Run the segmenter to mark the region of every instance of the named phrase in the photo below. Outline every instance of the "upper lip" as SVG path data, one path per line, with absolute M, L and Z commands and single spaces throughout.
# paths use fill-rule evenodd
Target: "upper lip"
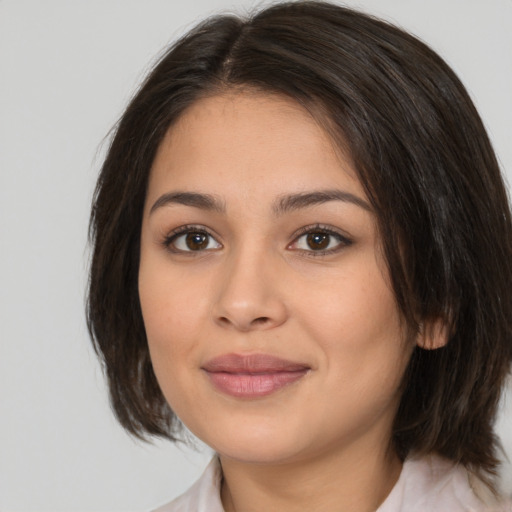
M 302 363 L 291 361 L 267 354 L 236 354 L 232 353 L 219 356 L 207 361 L 201 368 L 206 371 L 213 373 L 217 372 L 234 373 L 270 373 L 285 372 L 302 371 L 310 369 L 309 365 Z

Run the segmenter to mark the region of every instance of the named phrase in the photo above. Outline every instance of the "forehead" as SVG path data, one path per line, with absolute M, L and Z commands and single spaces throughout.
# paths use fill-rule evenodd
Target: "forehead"
M 295 101 L 283 96 L 253 92 L 235 92 L 203 98 L 193 103 L 169 129 L 157 152 L 150 175 L 149 196 L 165 188 L 185 190 L 203 190 L 220 195 L 241 194 L 248 196 L 296 192 L 314 189 L 341 187 L 351 193 L 365 196 L 349 158 L 341 152 L 323 126 L 303 107 Z

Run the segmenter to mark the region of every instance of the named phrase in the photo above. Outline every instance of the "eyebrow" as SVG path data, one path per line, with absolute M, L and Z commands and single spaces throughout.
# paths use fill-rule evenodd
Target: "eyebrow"
M 372 211 L 371 206 L 363 199 L 351 193 L 341 190 L 333 189 L 335 190 L 325 190 L 310 192 L 299 193 L 282 196 L 275 202 L 272 209 L 275 215 L 279 216 L 289 212 L 334 201 L 339 201 L 351 203 L 368 211 Z M 208 211 L 213 211 L 219 213 L 225 213 L 226 210 L 224 202 L 216 196 L 202 193 L 177 191 L 164 194 L 157 199 L 149 211 L 150 216 L 156 210 L 170 204 L 177 204 L 189 206 Z
M 370 212 L 372 211 L 370 204 L 361 198 L 351 193 L 341 190 L 333 189 L 287 195 L 280 198 L 274 205 L 273 210 L 276 215 L 282 215 L 288 212 L 326 203 L 332 201 L 339 201 L 351 203 Z
M 150 215 L 157 209 L 170 204 L 177 204 L 194 207 L 199 209 L 221 213 L 225 213 L 225 207 L 223 202 L 218 197 L 208 194 L 189 192 L 183 192 L 179 191 L 164 194 L 158 198 L 151 208 L 149 213 Z

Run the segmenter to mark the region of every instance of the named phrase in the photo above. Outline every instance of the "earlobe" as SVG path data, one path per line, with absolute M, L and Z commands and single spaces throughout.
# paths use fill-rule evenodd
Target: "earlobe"
M 445 346 L 449 339 L 450 329 L 445 320 L 439 318 L 437 319 L 420 323 L 416 343 L 419 347 L 428 350 L 434 350 Z

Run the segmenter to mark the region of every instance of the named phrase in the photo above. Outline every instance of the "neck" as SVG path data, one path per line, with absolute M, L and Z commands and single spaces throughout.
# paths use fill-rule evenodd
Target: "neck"
M 349 510 L 353 512 L 375 512 L 387 496 L 398 479 L 402 464 L 394 452 L 384 448 L 380 445 L 368 448 L 362 452 L 356 446 L 340 451 L 331 449 L 313 458 L 270 464 L 253 464 L 239 461 L 220 456 L 224 476 L 221 494 L 223 505 L 226 512 L 248 512 L 266 510 L 279 510 L 290 512 L 309 510 L 320 512 Z

